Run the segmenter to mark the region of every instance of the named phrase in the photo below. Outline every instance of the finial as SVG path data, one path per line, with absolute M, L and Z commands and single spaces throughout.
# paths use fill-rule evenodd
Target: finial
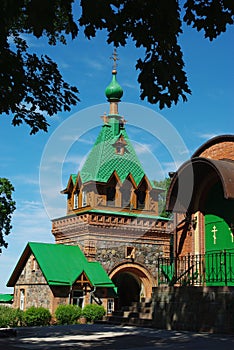
M 117 67 L 117 60 L 119 60 L 116 48 L 115 47 L 112 55 L 112 56 L 109 58 L 113 60 L 113 70 L 116 71 Z
M 105 94 L 108 100 L 108 101 L 112 103 L 111 105 L 113 108 L 113 102 L 115 103 L 115 107 L 114 109 L 115 113 L 112 111 L 110 114 L 118 114 L 117 102 L 119 102 L 123 94 L 123 91 L 121 87 L 118 83 L 116 79 L 117 72 L 116 67 L 117 69 L 117 60 L 119 60 L 116 50 L 116 48 L 115 47 L 112 56 L 109 58 L 113 60 L 112 79 L 111 83 L 108 85 L 105 91 Z

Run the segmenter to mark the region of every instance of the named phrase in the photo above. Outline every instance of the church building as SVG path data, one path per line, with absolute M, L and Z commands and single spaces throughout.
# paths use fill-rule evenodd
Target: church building
M 172 250 L 172 223 L 170 219 L 158 216 L 158 198 L 163 189 L 156 187 L 152 181 L 148 178 L 139 160 L 126 131 L 126 122 L 119 112 L 119 105 L 123 91 L 116 78 L 117 74 L 115 65 L 112 74 L 112 79 L 105 92 L 109 105 L 109 113 L 102 116 L 103 124 L 96 140 L 81 170 L 76 174 L 71 174 L 66 187 L 61 193 L 67 197 L 67 208 L 64 216 L 52 220 L 52 233 L 55 238 L 54 247 L 29 242 L 7 285 L 15 287 L 14 305 L 17 306 L 24 301 L 24 308 L 28 307 L 27 300 L 32 300 L 25 296 L 26 290 L 22 286 L 26 270 L 36 266 L 40 268 L 38 279 L 42 279 L 52 299 L 55 306 L 61 303 L 79 303 L 82 297 L 85 303 L 98 301 L 103 303 L 109 312 L 143 299 L 150 299 L 153 287 L 158 285 L 158 271 L 157 260 L 159 256 L 169 257 Z M 43 300 L 36 306 L 43 306 L 47 294 L 43 292 Z M 44 262 L 46 255 L 50 251 L 52 255 Z M 73 258 L 70 259 L 68 250 L 72 251 Z M 69 269 L 73 271 L 72 276 Z M 77 263 L 76 259 L 82 262 Z M 67 273 L 61 270 L 65 269 Z
M 167 198 L 167 210 L 177 213 L 174 220 L 175 224 L 174 238 L 175 236 L 174 255 L 177 265 L 190 253 L 189 261 L 190 266 L 187 265 L 188 273 L 192 268 L 194 272 L 194 283 L 216 286 L 234 286 L 234 135 L 221 135 L 213 138 L 208 141 L 199 148 L 188 161 L 183 164 L 174 175 L 172 179 Z M 183 273 L 187 269 L 183 268 Z M 176 275 L 180 275 L 179 270 Z

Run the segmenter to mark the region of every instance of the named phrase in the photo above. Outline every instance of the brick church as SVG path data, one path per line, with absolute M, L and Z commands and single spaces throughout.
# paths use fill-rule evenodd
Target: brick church
M 67 196 L 67 207 L 65 216 L 52 220 L 52 233 L 55 238 L 55 244 L 29 243 L 23 253 L 8 282 L 8 286 L 14 287 L 14 306 L 24 309 L 32 305 L 48 307 L 53 313 L 59 304 L 69 303 L 83 305 L 90 302 L 102 303 L 109 312 L 145 298 L 151 297 L 153 287 L 157 286 L 158 274 L 157 257 L 162 255 L 166 257 L 170 255 L 172 236 L 172 223 L 169 219 L 158 216 L 158 198 L 162 190 L 154 185 L 147 176 L 137 156 L 126 131 L 126 122 L 119 112 L 119 106 L 123 91 L 116 78 L 117 74 L 116 67 L 112 71 L 112 79 L 105 92 L 109 105 L 109 113 L 103 116 L 103 124 L 96 140 L 81 170 L 76 174 L 71 174 L 66 187 L 61 193 Z
M 191 158 L 181 166 L 172 178 L 167 198 L 167 211 L 174 211 L 174 258 L 179 260 L 177 266 L 184 257 L 190 254 L 189 265 L 185 268 L 189 270 L 191 279 L 191 267 L 194 272 L 194 279 L 191 283 L 213 286 L 234 286 L 234 135 L 219 135 L 209 140 L 197 149 Z M 183 270 L 176 273 L 184 275 L 185 266 Z

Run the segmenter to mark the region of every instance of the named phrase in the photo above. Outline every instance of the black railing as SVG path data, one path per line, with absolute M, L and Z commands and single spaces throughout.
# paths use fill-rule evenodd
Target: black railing
M 168 258 L 158 257 L 158 284 L 179 285 L 213 285 L 217 286 L 230 285 L 234 285 L 234 251 L 227 251 L 215 251 L 209 252 L 203 255 L 190 255 Z

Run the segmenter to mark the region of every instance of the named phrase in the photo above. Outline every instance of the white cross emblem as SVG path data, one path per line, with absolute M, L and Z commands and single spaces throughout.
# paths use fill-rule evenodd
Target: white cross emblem
M 214 224 L 212 231 L 211 231 L 213 234 L 214 244 L 216 244 L 216 238 L 217 240 L 216 233 L 218 231 L 215 225 Z
M 234 237 L 233 228 L 229 228 L 231 237 L 232 243 L 234 242 Z

